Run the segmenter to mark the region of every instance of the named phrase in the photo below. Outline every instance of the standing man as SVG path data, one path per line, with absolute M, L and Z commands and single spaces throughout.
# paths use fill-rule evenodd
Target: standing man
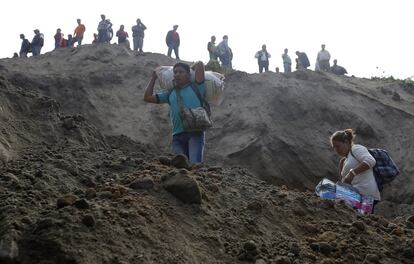
M 211 40 L 212 41 L 208 42 L 207 49 L 209 53 L 209 56 L 210 60 L 217 60 L 217 55 L 216 46 L 215 44 L 216 38 L 215 36 L 211 36 Z
M 224 35 L 222 41 L 218 44 L 217 48 L 217 52 L 218 56 L 219 57 L 223 67 L 225 68 L 232 69 L 232 62 L 233 54 L 231 49 L 228 45 L 228 36 L 226 35 Z
M 103 13 L 101 16 L 101 20 L 98 25 L 98 41 L 99 43 L 103 43 L 107 42 L 109 43 L 112 38 L 113 33 L 112 30 L 112 24 L 109 19 L 106 19 L 106 17 Z
M 255 56 L 258 60 L 259 69 L 259 73 L 261 73 L 263 72 L 263 68 L 267 73 L 269 70 L 269 58 L 271 57 L 270 53 L 267 52 L 266 46 L 264 43 L 262 46 L 262 49 L 257 52 L 256 52 Z
M 78 42 L 78 46 L 82 44 L 82 40 L 83 40 L 84 33 L 86 29 L 84 24 L 81 24 L 81 19 L 78 18 L 77 20 L 78 26 L 75 28 L 74 33 L 74 40 L 72 41 L 76 42 L 76 41 Z
M 38 29 L 35 29 L 34 31 L 35 35 L 32 41 L 32 52 L 33 56 L 37 56 L 40 55 L 42 47 L 43 47 L 44 43 L 44 38 L 43 33 L 42 35 Z
M 291 64 L 292 64 L 290 56 L 288 54 L 288 50 L 286 47 L 284 50 L 284 54 L 282 54 L 283 63 L 284 67 L 284 73 L 291 73 Z
M 20 48 L 20 53 L 19 53 L 21 58 L 27 58 L 27 53 L 29 53 L 31 49 L 31 45 L 29 41 L 26 39 L 24 34 L 20 34 L 20 39 L 22 39 L 21 50 Z
M 322 44 L 321 47 L 321 51 L 318 52 L 317 56 L 317 60 L 319 67 L 320 71 L 324 71 L 329 72 L 330 70 L 330 62 L 329 62 L 331 57 L 330 53 L 326 50 L 325 49 L 325 44 Z
M 310 66 L 310 63 L 308 58 L 305 52 L 296 51 L 296 55 L 298 56 L 297 61 L 298 59 L 298 64 L 297 69 L 299 70 L 303 70 Z
M 168 57 L 170 57 L 173 49 L 177 60 L 180 60 L 179 55 L 179 51 L 180 39 L 179 35 L 177 31 L 178 25 L 174 25 L 173 28 L 173 30 L 168 31 L 166 38 L 166 43 L 168 47 L 168 51 L 167 53 Z
M 152 103 L 163 104 L 169 104 L 170 108 L 170 119 L 172 126 L 173 137 L 172 141 L 173 152 L 178 155 L 184 155 L 192 163 L 201 163 L 203 160 L 203 155 L 205 140 L 205 133 L 202 129 L 195 131 L 194 130 L 186 131 L 181 117 L 180 110 L 184 106 L 191 109 L 204 106 L 200 97 L 205 96 L 206 91 L 204 64 L 200 61 L 193 66 L 195 73 L 195 84 L 191 82 L 190 66 L 180 62 L 175 64 L 173 68 L 174 76 L 174 82 L 175 86 L 172 90 L 154 94 L 154 87 L 157 77 L 154 70 L 152 77 L 145 90 L 144 101 Z
M 136 21 L 137 24 L 132 27 L 133 37 L 133 50 L 136 51 L 143 52 L 143 48 L 144 32 L 147 28 L 146 27 L 141 21 L 139 18 Z

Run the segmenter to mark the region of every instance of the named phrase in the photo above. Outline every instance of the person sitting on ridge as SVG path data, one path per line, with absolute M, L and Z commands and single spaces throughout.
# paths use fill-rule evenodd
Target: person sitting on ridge
M 337 65 L 337 59 L 333 60 L 334 64 L 331 68 L 331 72 L 337 75 L 342 75 L 347 74 L 347 72 L 345 68 L 341 66 Z
M 153 72 L 152 77 L 145 90 L 144 97 L 144 101 L 152 103 L 163 104 L 168 103 L 170 107 L 170 119 L 172 126 L 173 139 L 172 140 L 172 147 L 175 154 L 180 155 L 185 155 L 191 163 L 201 163 L 203 160 L 203 155 L 205 140 L 205 131 L 185 131 L 183 122 L 180 113 L 180 107 L 195 108 L 202 106 L 199 96 L 205 96 L 206 90 L 204 64 L 200 61 L 194 64 L 193 68 L 195 71 L 195 84 L 191 83 L 191 79 L 190 66 L 184 63 L 178 63 L 173 66 L 174 78 L 175 87 L 171 90 L 154 94 L 154 87 L 157 76 L 156 71 Z M 197 96 L 196 88 L 200 92 Z

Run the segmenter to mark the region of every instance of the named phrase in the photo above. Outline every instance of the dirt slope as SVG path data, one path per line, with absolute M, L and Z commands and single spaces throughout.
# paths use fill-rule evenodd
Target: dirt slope
M 271 73 L 261 75 L 235 72 L 227 76 L 226 98 L 222 106 L 213 108 L 215 127 L 207 133 L 206 155 L 211 163 L 230 164 L 247 167 L 261 178 L 273 183 L 301 189 L 312 189 L 322 177 L 335 178 L 338 158 L 330 148 L 328 140 L 330 134 L 336 130 L 350 127 L 356 129 L 360 143 L 373 147 L 381 147 L 389 150 L 401 168 L 402 174 L 383 194 L 387 200 L 412 204 L 414 200 L 414 156 L 413 135 L 414 119 L 414 86 L 398 81 L 371 80 L 305 71 L 286 75 Z M 172 65 L 176 62 L 162 55 L 147 53 L 139 56 L 117 45 L 86 46 L 76 49 L 61 49 L 36 58 L 25 60 L 17 59 L 1 60 L 0 65 L 1 71 L 12 83 L 28 89 L 33 89 L 58 101 L 64 111 L 70 114 L 82 114 L 103 133 L 114 135 L 122 134 L 144 143 L 149 143 L 164 151 L 170 151 L 171 136 L 168 121 L 168 106 L 146 105 L 142 100 L 143 91 L 153 68 L 159 65 Z
M 336 159 L 325 142 L 333 125 L 347 126 L 355 123 L 362 140 L 386 139 L 381 132 L 389 128 L 399 143 L 386 145 L 396 157 L 407 153 L 412 135 L 399 130 L 410 128 L 410 91 L 394 83 L 384 84 L 385 89 L 400 89 L 401 105 L 389 98 L 390 94 L 372 92 L 375 87 L 371 81 L 338 78 L 314 73 L 287 76 L 266 74 L 262 76 L 236 72 L 228 76 L 228 94 L 222 107 L 215 108 L 216 128 L 208 132 L 209 141 L 207 146 L 210 164 L 188 170 L 173 167 L 166 152 L 169 132 L 166 107 L 144 105 L 141 101 L 142 91 L 153 66 L 171 62 L 161 55 L 149 54 L 137 57 L 125 50 L 104 46 L 96 49 L 86 46 L 73 52 L 66 50 L 27 60 L 2 60 L 0 66 L 1 129 L 0 140 L 3 163 L 0 167 L 0 263 L 363 263 L 411 263 L 414 256 L 414 214 L 410 205 L 400 205 L 392 212 L 401 215 L 389 220 L 380 215 L 361 217 L 343 205 L 320 200 L 307 190 L 303 192 L 270 184 L 258 178 L 304 189 L 324 174 L 333 173 Z M 376 106 L 371 110 L 361 106 L 348 118 L 344 118 L 346 110 L 332 111 L 331 100 L 343 107 L 359 99 L 365 106 L 374 100 Z M 403 172 L 410 172 L 409 158 L 403 165 Z M 412 197 L 407 185 L 402 200 Z M 376 121 L 371 115 L 382 115 L 387 121 Z M 368 83 L 358 90 L 351 82 Z M 382 209 L 394 204 L 384 201 Z M 220 160 L 225 166 L 212 165 Z M 333 86 L 333 82 L 350 86 Z M 398 181 L 391 188 L 402 186 Z

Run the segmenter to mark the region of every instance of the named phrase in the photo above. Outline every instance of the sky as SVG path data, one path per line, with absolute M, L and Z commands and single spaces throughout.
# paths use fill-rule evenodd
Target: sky
M 0 52 L 0 58 L 11 57 L 15 51 L 19 53 L 21 42 L 18 34 L 23 33 L 31 41 L 34 35 L 33 30 L 37 28 L 45 35 L 45 45 L 42 50 L 42 54 L 51 51 L 54 47 L 54 34 L 59 27 L 65 35 L 72 34 L 76 26 L 76 19 L 81 18 L 86 27 L 84 44 L 91 43 L 102 13 L 112 21 L 115 33 L 122 23 L 132 39 L 131 29 L 138 17 L 147 26 L 144 42 L 144 51 L 166 54 L 165 35 L 177 23 L 181 41 L 180 56 L 183 60 L 208 62 L 207 44 L 213 34 L 217 37 L 217 45 L 225 34 L 229 36 L 229 44 L 234 54 L 233 65 L 235 69 L 252 73 L 258 73 L 257 59 L 253 57 L 263 44 L 267 45 L 268 52 L 272 55 L 269 68 L 274 71 L 276 66 L 283 70 L 281 54 L 287 47 L 293 62 L 296 57 L 295 50 L 306 52 L 313 68 L 322 43 L 331 54 L 331 60 L 337 59 L 339 65 L 344 66 L 350 75 L 369 78 L 373 76 L 385 77 L 392 76 L 403 79 L 414 76 L 414 24 L 412 19 L 414 7 L 414 1 L 410 0 L 287 0 L 283 1 L 275 0 L 252 1 L 238 0 L 211 0 L 207 1 L 181 0 L 170 1 L 152 0 L 82 1 L 76 0 L 64 1 L 40 0 L 36 2 L 25 0 L 18 1 L 3 1 L 0 10 L 0 24 L 2 28 Z M 117 42 L 115 37 L 111 43 Z

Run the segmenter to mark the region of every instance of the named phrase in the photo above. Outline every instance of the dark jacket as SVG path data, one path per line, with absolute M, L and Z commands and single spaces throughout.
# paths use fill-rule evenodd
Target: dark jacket
M 21 46 L 20 54 L 21 52 L 26 53 L 30 52 L 31 48 L 31 44 L 30 43 L 27 39 L 23 39 Z
M 258 58 L 258 64 L 261 65 L 264 63 L 266 65 L 270 64 L 269 63 L 269 59 L 268 52 L 266 51 L 261 50 L 257 52 L 259 56 L 258 56 L 257 60 Z M 261 60 L 261 57 L 263 54 L 264 51 L 265 53 L 266 60 L 264 61 Z
M 310 63 L 308 58 L 306 54 L 307 53 L 301 52 L 299 52 L 298 58 L 300 63 L 302 67 L 306 68 L 310 66 Z
M 177 48 L 180 44 L 180 38 L 178 32 L 175 31 L 175 33 L 174 32 L 174 30 L 169 30 L 171 31 L 168 31 L 166 38 L 166 42 L 167 46 L 173 45 L 174 44 Z M 174 35 L 176 33 L 177 39 L 174 39 Z

